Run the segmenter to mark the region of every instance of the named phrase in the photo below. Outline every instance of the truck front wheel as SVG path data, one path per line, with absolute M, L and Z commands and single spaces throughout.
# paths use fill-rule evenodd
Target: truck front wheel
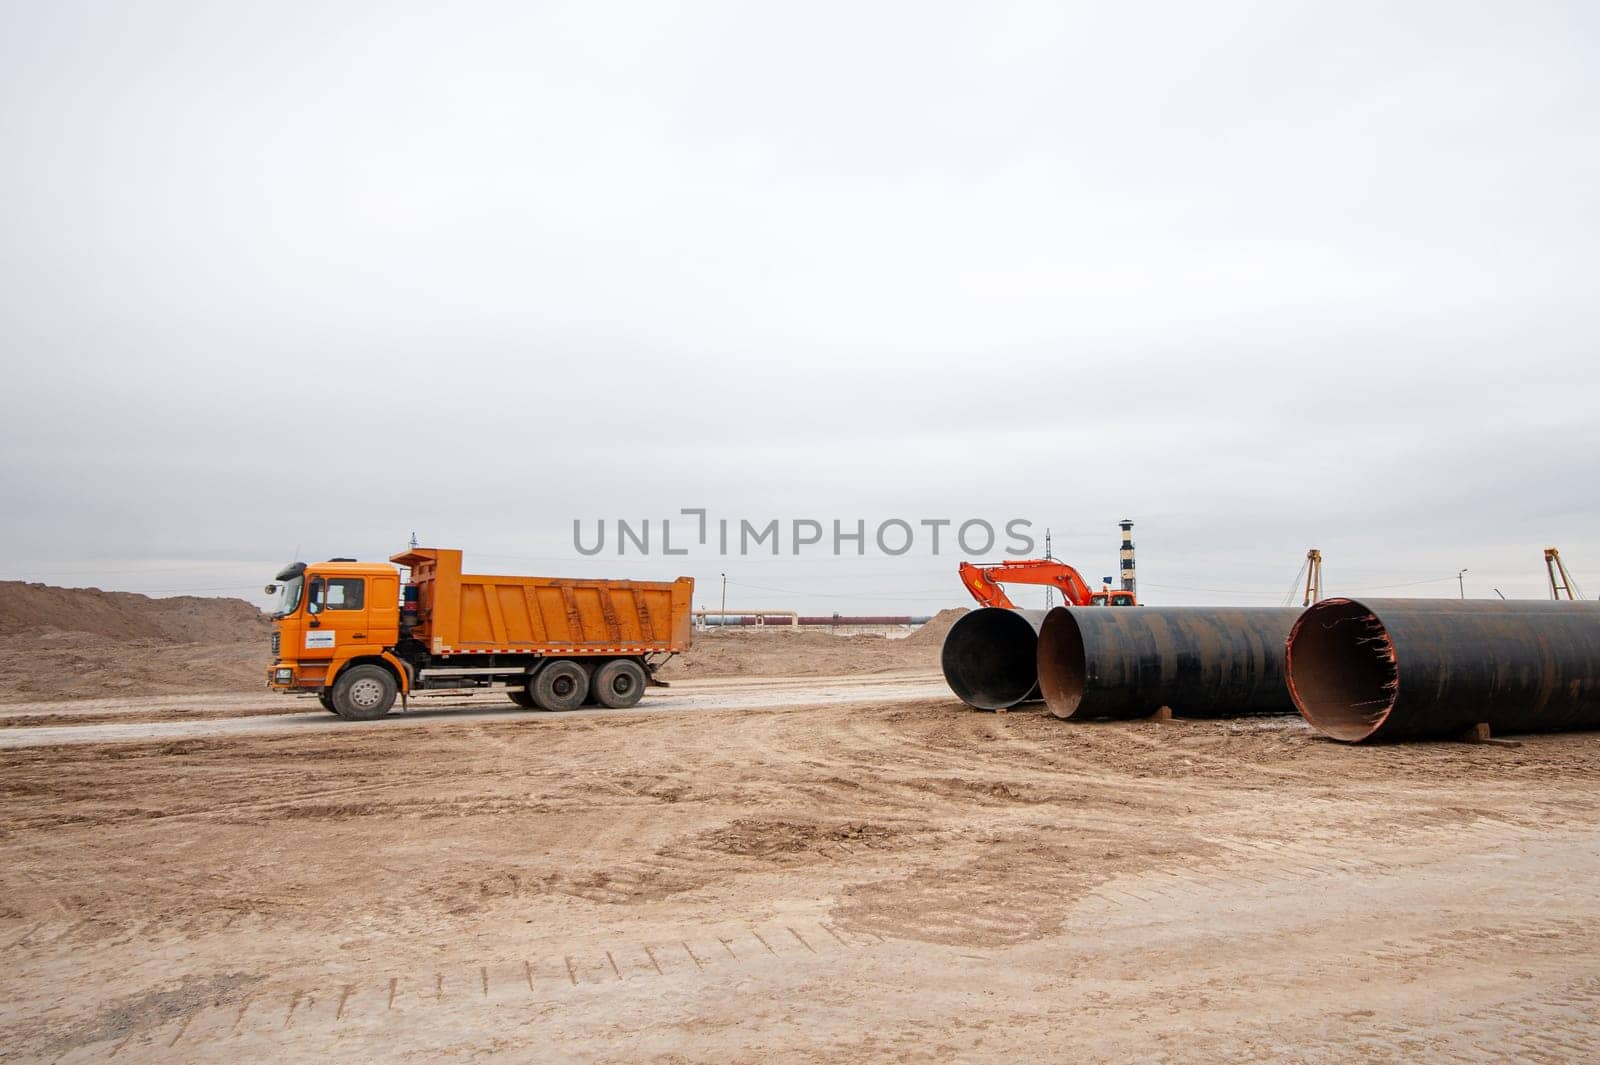
M 317 698 L 319 702 L 325 709 L 331 713 L 338 713 L 333 702 L 331 693 L 325 689 L 317 692 Z
M 539 708 L 549 711 L 564 711 L 578 709 L 583 703 L 589 690 L 589 675 L 582 665 L 570 660 L 557 660 L 549 663 L 536 674 L 531 685 L 531 693 Z
M 595 672 L 592 683 L 593 697 L 608 708 L 628 708 L 637 704 L 643 695 L 647 680 L 646 672 L 638 663 L 624 658 L 607 662 Z
M 397 696 L 398 688 L 392 674 L 379 666 L 361 665 L 348 668 L 340 674 L 333 687 L 332 698 L 334 712 L 348 720 L 370 720 L 380 718 L 388 714 Z

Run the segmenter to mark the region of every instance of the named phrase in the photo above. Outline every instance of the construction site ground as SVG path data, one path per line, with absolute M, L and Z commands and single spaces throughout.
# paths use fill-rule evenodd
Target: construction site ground
M 1600 1059 L 1600 736 L 1530 736 L 1518 747 L 1440 743 L 1355 748 L 1318 738 L 1296 718 L 1068 725 L 1033 709 L 999 715 L 968 711 L 927 670 L 886 675 L 680 681 L 636 710 L 542 714 L 471 702 L 353 726 L 302 702 L 247 694 L 12 703 L 0 718 L 0 1056 L 10 1061 L 288 1061 L 943 1062 L 1020 1060 L 1182 1062 L 1568 1062 Z

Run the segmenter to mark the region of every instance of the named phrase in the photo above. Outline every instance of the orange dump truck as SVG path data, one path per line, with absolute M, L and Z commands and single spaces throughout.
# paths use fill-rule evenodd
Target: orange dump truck
M 460 550 L 415 548 L 391 557 L 389 564 L 340 559 L 288 565 L 266 591 L 279 597 L 274 611 L 268 686 L 283 693 L 315 692 L 326 709 L 348 719 L 373 719 L 389 713 L 396 699 L 420 690 L 500 690 L 525 709 L 569 710 L 590 702 L 613 708 L 636 705 L 660 665 L 690 645 L 692 578 L 654 582 L 463 574 Z

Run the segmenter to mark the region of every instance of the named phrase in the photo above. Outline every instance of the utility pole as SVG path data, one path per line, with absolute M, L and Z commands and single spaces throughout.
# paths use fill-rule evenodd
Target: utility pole
M 721 573 L 722 586 L 721 599 L 721 624 L 726 625 L 726 596 L 727 578 L 725 573 Z
M 1467 568 L 1462 568 L 1458 573 L 1458 585 L 1460 592 L 1460 598 L 1464 600 L 1464 574 L 1468 571 Z
M 1055 603 L 1054 585 L 1047 585 L 1045 589 L 1045 607 L 1047 611 L 1054 607 Z M 1045 558 L 1053 561 L 1051 532 L 1048 527 L 1045 536 Z

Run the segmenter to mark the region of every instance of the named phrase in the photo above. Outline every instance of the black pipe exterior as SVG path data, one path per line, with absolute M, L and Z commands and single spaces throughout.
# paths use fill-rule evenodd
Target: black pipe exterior
M 1127 719 L 1148 716 L 1167 706 L 1178 716 L 1204 717 L 1295 712 L 1285 681 L 1284 650 L 1289 631 L 1300 612 L 1295 609 L 1186 607 L 1059 607 L 1050 611 L 1041 628 L 1038 645 L 1039 688 L 1051 713 L 1063 719 Z
M 954 693 L 969 705 L 982 710 L 1002 710 L 1039 697 L 1036 654 L 1039 628 L 1045 616 L 1043 611 L 983 607 L 959 618 L 948 632 L 940 653 L 944 677 Z
M 1333 598 L 1309 607 L 1294 626 L 1286 646 L 1290 691 L 1300 712 L 1314 728 L 1345 742 L 1457 735 L 1485 722 L 1493 731 L 1522 732 L 1600 728 L 1600 602 Z

